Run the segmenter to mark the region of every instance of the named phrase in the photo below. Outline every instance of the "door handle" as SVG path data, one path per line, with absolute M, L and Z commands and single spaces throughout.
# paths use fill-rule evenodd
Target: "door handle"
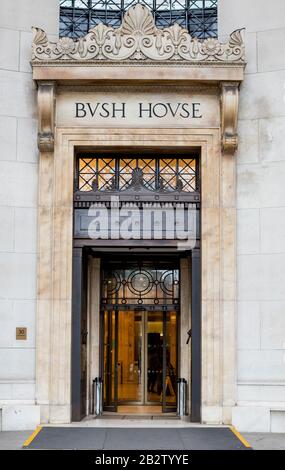
M 188 345 L 192 336 L 192 329 L 190 329 L 190 331 L 189 329 L 187 333 L 188 337 L 186 343 L 186 345 Z

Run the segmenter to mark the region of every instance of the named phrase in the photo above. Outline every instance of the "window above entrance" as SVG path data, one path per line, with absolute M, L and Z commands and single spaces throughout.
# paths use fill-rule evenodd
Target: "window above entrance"
M 147 6 L 154 16 L 156 26 L 159 28 L 165 28 L 177 23 L 184 28 L 194 37 L 201 39 L 205 39 L 211 37 L 217 37 L 217 8 L 218 0 L 110 0 L 60 0 L 60 37 L 68 36 L 74 38 L 78 38 L 87 34 L 89 30 L 100 23 L 109 26 L 117 28 L 121 26 L 123 16 L 127 9 L 137 3 Z
M 108 305 L 112 308 L 127 308 L 131 305 L 153 305 L 158 309 L 163 306 L 166 310 L 168 304 L 174 308 L 179 305 L 179 291 L 180 287 L 179 276 L 179 270 L 168 264 L 160 265 L 141 263 L 137 259 L 136 262 L 128 266 L 118 262 L 118 266 L 112 265 L 102 269 L 102 293 L 101 302 L 104 309 Z
M 77 174 L 77 189 L 84 192 L 93 191 L 122 191 L 130 189 L 137 185 L 137 189 L 144 189 L 150 191 L 176 191 L 193 192 L 198 191 L 198 162 L 196 158 L 173 158 L 169 157 L 161 158 L 128 158 L 124 157 L 120 158 L 106 157 L 95 158 L 87 155 L 78 157 Z

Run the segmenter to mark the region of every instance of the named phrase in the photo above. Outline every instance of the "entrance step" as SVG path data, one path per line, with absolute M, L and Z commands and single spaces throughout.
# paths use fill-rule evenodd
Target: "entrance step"
M 169 416 L 169 415 L 166 416 L 162 414 L 158 415 L 146 415 L 138 414 L 140 415 L 133 414 L 129 414 L 125 415 L 116 413 L 112 414 L 106 414 L 104 413 L 103 415 L 96 417 L 90 419 L 110 419 L 131 420 L 165 420 L 175 420 L 180 421 L 180 417 L 173 415 Z

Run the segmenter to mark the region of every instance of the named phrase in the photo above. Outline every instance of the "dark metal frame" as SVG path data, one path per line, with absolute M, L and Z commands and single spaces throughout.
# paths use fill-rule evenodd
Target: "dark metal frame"
M 176 23 L 187 29 L 191 35 L 200 39 L 204 39 L 210 37 L 217 37 L 217 8 L 218 0 L 60 0 L 60 36 L 67 36 L 75 38 L 81 37 L 87 34 L 89 30 L 100 22 L 112 27 L 119 27 L 126 10 L 137 3 L 147 6 L 152 12 L 157 28 L 164 28 Z
M 176 392 L 176 401 L 174 405 L 167 403 L 166 386 L 166 378 L 167 362 L 166 353 L 167 349 L 165 346 L 163 349 L 163 396 L 162 411 L 165 413 L 169 413 L 177 411 L 178 399 L 178 387 L 176 382 L 175 394 Z M 180 339 L 180 309 L 178 310 L 176 316 L 176 357 L 177 365 L 176 370 L 179 371 L 180 367 L 180 347 L 179 349 Z M 167 319 L 163 318 L 163 326 L 164 330 L 163 333 L 165 338 L 167 338 Z M 166 316 L 168 312 L 164 312 L 163 315 Z M 181 297 L 179 291 L 179 299 Z M 180 292 L 181 290 L 181 284 L 180 286 Z
M 82 376 L 82 368 L 84 358 L 82 352 L 82 346 L 87 339 L 87 253 L 86 249 L 80 248 L 73 248 L 73 260 L 72 299 L 72 337 L 71 360 L 72 367 L 71 382 L 72 421 L 79 421 L 87 414 L 86 405 L 87 381 L 87 376 Z
M 108 405 L 104 405 L 104 400 L 105 384 L 103 379 L 102 385 L 103 389 L 102 393 L 103 399 L 103 411 L 117 411 L 118 395 L 118 366 L 117 368 L 118 360 L 118 347 L 115 347 L 114 365 L 114 382 L 115 380 L 114 389 L 114 402 Z M 104 376 L 104 335 L 105 331 L 104 322 L 104 315 L 105 311 L 100 310 L 100 327 L 101 331 L 100 338 L 100 355 L 99 359 L 100 363 L 100 372 L 102 379 Z M 115 345 L 118 345 L 118 310 L 114 310 L 115 316 Z M 112 310 L 107 310 L 108 318 L 108 329 L 112 331 Z M 110 380 L 108 386 L 108 391 L 112 396 L 112 374 L 109 378 Z M 108 370 L 112 370 L 112 364 L 109 364 Z M 108 353 L 108 363 L 110 360 L 110 350 Z M 107 401 L 110 402 L 110 400 Z
M 191 338 L 191 422 L 201 422 L 201 380 L 202 375 L 201 362 L 202 358 L 201 349 L 201 324 L 202 320 L 201 315 L 201 254 L 200 249 L 194 249 L 191 253 L 191 283 L 192 287 L 191 300 L 191 327 L 192 331 Z

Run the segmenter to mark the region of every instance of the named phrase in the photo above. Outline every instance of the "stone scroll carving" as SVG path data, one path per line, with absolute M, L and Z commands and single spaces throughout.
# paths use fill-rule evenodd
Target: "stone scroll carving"
M 222 149 L 224 153 L 234 154 L 237 149 L 238 145 L 238 135 L 237 131 L 238 115 L 239 89 L 239 83 L 235 82 L 231 82 L 227 83 L 221 83 L 221 122 L 222 144 Z
M 39 84 L 38 89 L 38 147 L 41 152 L 52 152 L 54 149 L 54 126 L 55 104 L 55 87 L 54 83 L 44 82 Z
M 33 28 L 35 34 L 32 47 L 32 62 L 43 61 L 100 61 L 104 60 L 115 61 L 134 60 L 169 61 L 206 62 L 217 63 L 226 62 L 243 63 L 245 59 L 245 52 L 243 36 L 243 30 L 236 30 L 230 36 L 229 41 L 222 43 L 216 38 L 209 38 L 201 41 L 191 36 L 188 31 L 177 24 L 161 29 L 157 28 L 153 17 L 149 9 L 138 3 L 126 12 L 120 27 L 116 28 L 109 27 L 101 23 L 91 29 L 85 37 L 75 40 L 68 37 L 61 38 L 56 42 L 49 42 L 46 34 L 41 28 Z

